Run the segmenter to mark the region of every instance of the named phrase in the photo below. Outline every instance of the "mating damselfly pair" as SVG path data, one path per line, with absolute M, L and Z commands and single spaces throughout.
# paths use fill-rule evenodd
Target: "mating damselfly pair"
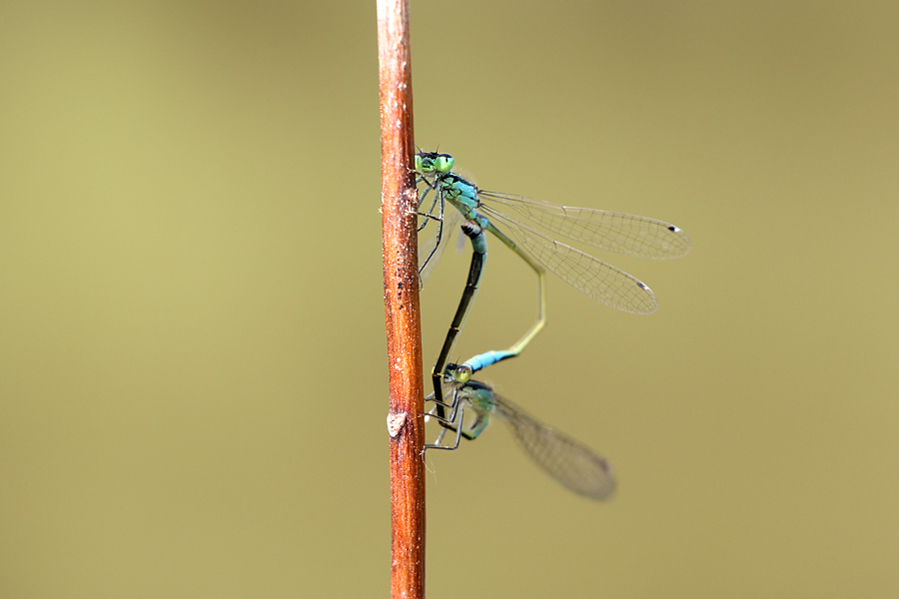
M 496 363 L 519 355 L 546 323 L 545 271 L 552 272 L 589 297 L 616 309 L 646 315 L 656 311 L 657 301 L 649 287 L 622 270 L 560 241 L 528 224 L 525 219 L 554 234 L 603 250 L 639 257 L 663 259 L 684 256 L 690 249 L 689 237 L 679 228 L 668 223 L 643 217 L 588 208 L 569 207 L 519 196 L 485 191 L 453 172 L 454 158 L 448 154 L 420 152 L 414 157 L 417 182 L 425 187 L 419 197 L 420 231 L 431 225 L 437 228 L 433 248 L 422 252 L 421 269 L 423 277 L 442 251 L 451 230 L 461 218 L 461 231 L 470 239 L 473 252 L 466 285 L 432 373 L 433 392 L 427 399 L 435 404 L 429 413 L 444 427 L 435 443 L 427 446 L 436 449 L 456 449 L 461 438 L 474 439 L 484 430 L 492 413 L 509 423 L 517 440 L 536 462 L 568 489 L 594 499 L 608 498 L 616 487 L 609 463 L 586 447 L 525 414 L 520 408 L 493 393 L 491 386 L 470 379 L 474 373 Z M 508 348 L 481 353 L 459 365 L 446 363 L 477 292 L 487 254 L 486 232 L 492 234 L 527 263 L 538 276 L 538 318 L 517 343 Z M 454 444 L 443 444 L 447 429 L 455 432 Z M 465 425 L 465 408 L 474 413 L 474 422 Z M 446 203 L 455 208 L 447 215 Z

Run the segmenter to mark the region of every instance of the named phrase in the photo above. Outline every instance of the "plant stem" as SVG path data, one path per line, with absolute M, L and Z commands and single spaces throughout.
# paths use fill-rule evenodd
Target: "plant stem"
M 377 0 L 382 166 L 382 219 L 385 316 L 387 334 L 390 392 L 390 402 L 388 420 L 392 516 L 392 549 L 391 594 L 393 598 L 420 599 L 424 597 L 425 496 L 423 452 L 424 443 L 423 390 L 417 242 L 417 196 L 412 168 L 414 149 L 411 84 L 411 57 L 409 41 L 409 0 Z

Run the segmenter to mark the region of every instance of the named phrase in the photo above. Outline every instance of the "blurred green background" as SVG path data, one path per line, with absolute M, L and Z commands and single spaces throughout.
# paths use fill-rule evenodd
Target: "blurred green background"
M 899 4 L 894 2 L 558 3 L 476 1 L 415 2 L 412 19 L 416 143 L 455 154 L 458 165 L 484 188 L 660 218 L 685 228 L 694 245 L 687 258 L 670 262 L 607 257 L 654 288 L 661 308 L 649 318 L 608 310 L 550 277 L 548 326 L 522 357 L 483 373 L 503 394 L 608 456 L 619 474 L 619 494 L 603 506 L 567 493 L 529 463 L 500 425 L 458 452 L 428 456 L 428 596 L 433 597 L 894 597 L 899 595 L 899 282 L 899 204 Z M 386 427 L 387 391 L 381 272 L 378 91 L 374 2 L 203 3 L 175 2 L 12 4 L 0 9 L 0 585 L 3 597 L 386 597 L 390 556 Z M 513 342 L 533 319 L 534 278 L 520 261 L 494 241 L 480 296 L 456 350 L 459 359 Z M 423 291 L 425 364 L 432 361 L 458 298 L 469 257 L 449 250 Z

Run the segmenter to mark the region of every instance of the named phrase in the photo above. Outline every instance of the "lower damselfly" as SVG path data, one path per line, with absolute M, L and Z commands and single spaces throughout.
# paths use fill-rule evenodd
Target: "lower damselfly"
M 535 419 L 514 403 L 495 393 L 492 387 L 481 382 L 469 379 L 448 367 L 443 381 L 446 385 L 448 415 L 444 417 L 436 415 L 437 405 L 429 415 L 437 418 L 444 427 L 435 442 L 427 447 L 439 449 L 457 449 L 462 437 L 472 440 L 478 437 L 487 427 L 493 416 L 507 423 L 518 443 L 537 465 L 564 487 L 578 494 L 593 500 L 605 500 L 613 495 L 616 485 L 613 471 L 607 460 L 595 453 L 591 448 Z M 449 429 L 456 433 L 452 445 L 443 445 L 444 438 Z M 472 412 L 469 422 L 465 422 L 466 411 Z

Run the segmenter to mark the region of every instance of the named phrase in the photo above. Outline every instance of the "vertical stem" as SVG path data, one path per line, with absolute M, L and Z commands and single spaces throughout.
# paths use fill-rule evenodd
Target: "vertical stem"
M 389 365 L 390 403 L 388 418 L 392 516 L 392 553 L 391 594 L 393 598 L 420 599 L 424 597 L 424 548 L 425 530 L 423 448 L 424 443 L 423 390 L 416 225 L 417 221 L 417 197 L 412 170 L 414 146 L 413 135 L 408 0 L 377 0 L 382 158 L 382 206 L 384 293 Z

